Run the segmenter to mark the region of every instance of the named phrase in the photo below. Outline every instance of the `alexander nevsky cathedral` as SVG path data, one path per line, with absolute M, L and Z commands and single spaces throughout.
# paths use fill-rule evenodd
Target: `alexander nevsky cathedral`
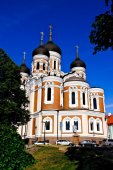
M 33 50 L 32 55 L 32 68 L 31 73 L 27 66 L 26 66 L 25 62 L 22 63 L 20 73 L 22 77 L 22 83 L 21 88 L 25 88 L 27 96 L 29 100 L 29 105 L 27 109 L 29 109 L 31 117 L 30 121 L 26 125 L 19 127 L 18 130 L 22 137 L 29 138 L 30 143 L 35 140 L 44 140 L 44 138 L 50 142 L 54 144 L 57 139 L 65 139 L 69 140 L 73 142 L 73 140 L 80 141 L 86 139 L 93 139 L 98 142 L 103 139 L 107 137 L 107 128 L 105 118 L 104 90 L 101 88 L 93 88 L 87 83 L 86 76 L 86 66 L 85 62 L 81 60 L 78 54 L 78 47 L 77 47 L 75 60 L 70 64 L 70 73 L 64 73 L 61 69 L 61 64 L 62 52 L 59 46 L 54 43 L 52 37 L 52 26 L 50 26 L 49 39 L 45 45 L 43 42 L 43 31 L 41 34 L 41 40 L 40 44 L 37 48 Z

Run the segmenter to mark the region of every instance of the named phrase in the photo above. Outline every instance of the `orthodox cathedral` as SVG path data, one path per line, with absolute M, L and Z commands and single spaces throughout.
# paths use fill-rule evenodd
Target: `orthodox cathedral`
M 79 141 L 86 139 L 90 139 L 95 140 L 98 142 L 103 139 L 107 137 L 107 128 L 105 118 L 104 90 L 101 88 L 93 88 L 87 83 L 86 78 L 86 66 L 85 62 L 80 59 L 78 53 L 78 48 L 77 46 L 76 56 L 75 60 L 70 64 L 70 73 L 64 73 L 61 69 L 61 62 L 62 52 L 60 48 L 53 42 L 52 37 L 52 26 L 50 26 L 49 39 L 45 45 L 43 42 L 43 32 L 41 32 L 41 40 L 40 44 L 37 48 L 33 50 L 32 55 L 32 69 L 31 74 L 24 61 L 22 64 L 20 72 L 22 79 L 22 84 L 21 88 L 25 88 L 27 97 L 29 98 L 29 106 L 27 106 L 30 112 L 31 118 L 27 125 L 21 126 L 18 130 L 22 137 L 29 138 L 30 143 L 35 140 L 49 140 L 50 143 L 55 143 L 57 139 L 63 139 Z

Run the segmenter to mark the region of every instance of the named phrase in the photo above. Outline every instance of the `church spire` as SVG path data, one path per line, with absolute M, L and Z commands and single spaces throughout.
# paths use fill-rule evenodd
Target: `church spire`
M 49 33 L 49 41 L 52 41 L 52 29 L 53 29 L 52 25 L 49 25 L 50 32 Z
M 44 32 L 40 32 L 41 36 L 40 41 L 40 45 L 43 45 L 43 42 Z
M 78 45 L 74 46 L 76 47 L 76 59 L 80 58 L 79 57 L 78 52 L 79 46 Z

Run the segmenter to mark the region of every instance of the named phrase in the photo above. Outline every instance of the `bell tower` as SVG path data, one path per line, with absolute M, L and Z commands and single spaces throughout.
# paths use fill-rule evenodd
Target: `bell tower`
M 32 61 L 32 75 L 40 77 L 46 76 L 48 73 L 48 64 L 49 52 L 45 47 L 43 41 L 44 34 L 45 33 L 41 32 L 40 44 L 32 53 L 33 60 Z
M 49 50 L 50 55 L 49 62 L 49 74 L 53 76 L 60 76 L 61 74 L 61 49 L 53 42 L 52 37 L 52 30 L 53 28 L 51 24 L 49 27 L 49 41 L 45 44 L 45 48 Z
M 79 46 L 78 45 L 74 47 L 76 47 L 76 56 L 75 60 L 71 63 L 70 68 L 72 73 L 73 72 L 74 73 L 75 71 L 75 76 L 77 76 L 79 78 L 84 79 L 82 80 L 86 81 L 86 63 L 85 65 L 84 61 L 81 60 L 78 53 Z

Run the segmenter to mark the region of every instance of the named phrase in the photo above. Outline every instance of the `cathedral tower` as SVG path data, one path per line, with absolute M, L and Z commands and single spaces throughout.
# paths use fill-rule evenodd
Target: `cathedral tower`
M 61 50 L 52 40 L 52 27 L 50 24 L 49 28 L 50 27 L 49 37 L 49 41 L 45 44 L 45 48 L 49 50 L 50 55 L 49 62 L 49 71 L 50 75 L 53 75 L 60 76 L 61 72 L 60 74 L 61 70 Z
M 48 49 L 46 48 L 45 47 L 43 42 L 43 38 L 44 34 L 45 33 L 41 32 L 41 37 L 40 44 L 32 53 L 33 60 L 32 63 L 32 74 L 35 76 L 42 77 L 48 74 L 48 63 L 50 54 L 49 53 Z

